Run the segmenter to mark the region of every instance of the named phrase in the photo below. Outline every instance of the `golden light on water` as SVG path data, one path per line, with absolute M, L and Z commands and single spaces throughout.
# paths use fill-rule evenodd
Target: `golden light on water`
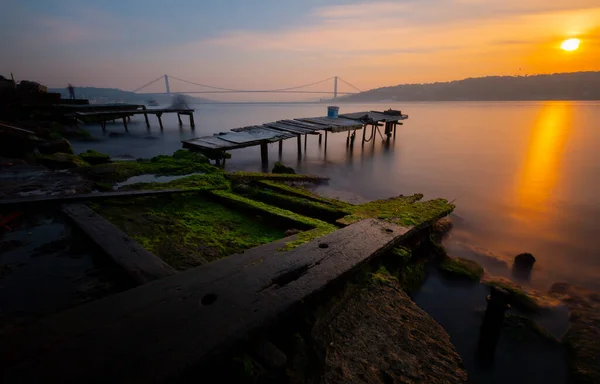
M 574 51 L 578 49 L 580 44 L 580 40 L 575 38 L 571 38 L 564 41 L 561 45 L 561 49 L 565 50 L 566 51 Z
M 534 212 L 541 213 L 546 212 L 549 200 L 560 174 L 560 166 L 564 149 L 571 126 L 571 105 L 567 103 L 548 103 L 543 106 L 531 132 L 530 141 L 525 160 L 523 164 L 518 192 L 518 204 L 523 212 L 527 212 L 526 216 L 529 220 Z

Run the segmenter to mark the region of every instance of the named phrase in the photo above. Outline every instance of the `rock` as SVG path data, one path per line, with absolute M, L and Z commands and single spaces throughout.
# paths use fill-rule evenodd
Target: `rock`
M 285 166 L 280 162 L 276 162 L 272 170 L 272 173 L 281 174 L 296 174 L 295 170 L 293 168 Z
M 567 347 L 567 358 L 569 367 L 571 383 L 600 383 L 600 304 L 598 300 L 599 293 L 565 283 L 555 283 L 550 290 L 550 294 L 557 296 L 566 304 L 571 312 L 569 329 L 562 341 Z
M 514 267 L 530 270 L 532 269 L 534 264 L 536 261 L 535 257 L 532 254 L 528 253 L 524 253 L 517 255 L 514 259 Z
M 535 313 L 540 311 L 544 306 L 542 300 L 538 299 L 538 296 L 531 292 L 527 291 L 517 284 L 508 279 L 494 276 L 484 276 L 482 282 L 486 285 L 499 287 L 509 292 L 510 296 L 510 305 L 524 312 Z
M 254 354 L 259 362 L 263 365 L 268 369 L 274 370 L 281 371 L 285 369 L 287 363 L 287 359 L 286 355 L 282 352 L 274 345 L 268 341 L 263 339 L 258 342 L 254 347 Z
M 301 230 L 295 229 L 289 229 L 285 231 L 284 236 L 286 237 L 295 235 L 302 232 Z
M 86 152 L 84 152 L 79 155 L 80 158 L 88 163 L 92 165 L 96 165 L 109 163 L 112 161 L 111 160 L 110 156 L 93 150 L 89 150 Z
M 347 295 L 346 299 L 339 299 L 331 310 L 331 315 L 325 313 L 313 330 L 315 345 L 324 352 L 324 365 L 321 378 L 314 382 L 327 383 L 446 383 L 467 383 L 467 375 L 461 359 L 444 329 L 424 311 L 416 305 L 400 287 L 398 282 L 391 279 L 390 284 L 372 284 L 365 288 Z
M 41 154 L 51 155 L 55 153 L 59 153 L 74 154 L 73 149 L 69 141 L 63 138 L 60 139 L 47 141 L 40 144 L 37 148 Z
M 65 169 L 85 167 L 90 165 L 79 157 L 71 154 L 63 153 L 56 153 L 51 155 L 41 155 L 36 158 L 36 161 L 40 164 L 52 169 Z
M 475 282 L 479 282 L 484 273 L 483 269 L 477 262 L 468 259 L 448 257 L 439 264 L 439 267 L 442 273 L 448 277 L 463 280 Z
M 432 232 L 436 235 L 440 237 L 442 237 L 448 233 L 453 227 L 453 225 L 452 220 L 448 217 L 444 217 L 432 225 Z

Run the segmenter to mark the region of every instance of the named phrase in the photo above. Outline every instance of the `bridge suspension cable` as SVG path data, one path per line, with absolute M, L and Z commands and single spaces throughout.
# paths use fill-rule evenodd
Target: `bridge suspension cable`
M 342 79 L 343 78 L 338 77 L 338 80 L 342 81 L 344 83 L 353 88 L 359 92 L 361 92 L 363 91 L 353 85 Z
M 289 91 L 301 88 L 303 88 L 322 83 L 333 79 L 333 77 L 308 84 L 286 88 L 277 89 L 259 90 L 246 90 L 225 88 L 217 87 L 209 85 L 197 83 L 181 79 L 173 76 L 169 76 L 170 78 L 190 84 L 222 91 L 235 92 L 278 92 Z
M 131 91 L 131 92 L 135 93 L 148 86 L 153 84 L 154 83 L 163 79 L 165 77 L 161 76 L 154 80 L 153 80 L 146 84 Z

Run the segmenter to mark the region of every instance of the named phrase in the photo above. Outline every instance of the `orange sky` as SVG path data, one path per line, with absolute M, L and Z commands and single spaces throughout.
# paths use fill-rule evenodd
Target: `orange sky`
M 47 27 L 43 35 L 28 34 L 23 41 L 15 40 L 5 51 L 15 53 L 0 65 L 2 73 L 17 72 L 24 78 L 33 78 L 55 86 L 70 83 L 133 89 L 165 73 L 196 82 L 224 87 L 250 89 L 287 87 L 316 81 L 338 75 L 363 90 L 403 83 L 442 81 L 490 75 L 510 75 L 600 70 L 600 3 L 596 0 L 506 0 L 501 2 L 488 0 L 451 0 L 360 2 L 345 4 L 333 1 L 295 3 L 298 22 L 288 22 L 261 28 L 273 15 L 245 17 L 219 28 L 173 38 L 168 44 L 143 45 L 131 43 L 131 51 L 110 49 L 120 44 L 126 46 L 132 32 L 120 29 L 122 23 L 110 23 L 111 14 L 86 8 L 81 17 L 65 20 L 37 20 Z M 148 40 L 181 27 L 176 18 L 168 23 L 136 21 L 136 31 L 146 33 Z M 581 38 L 581 48 L 573 53 L 560 50 L 561 41 L 571 37 Z M 80 45 L 106 50 L 101 56 L 78 55 Z M 307 99 L 306 95 L 263 95 L 268 99 Z M 195 87 L 173 82 L 174 91 L 190 90 Z M 36 50 L 49 52 L 47 57 L 31 54 Z M 324 84 L 314 90 L 329 90 L 333 85 Z M 102 24 L 110 26 L 110 33 L 103 34 Z M 158 84 L 147 91 L 160 91 L 162 86 Z M 235 99 L 248 99 L 249 95 L 237 95 Z M 256 7 L 268 6 L 257 0 Z M 251 95 L 252 99 L 260 99 L 261 95 Z M 351 91 L 342 84 L 342 91 Z M 226 97 L 208 96 L 215 99 Z

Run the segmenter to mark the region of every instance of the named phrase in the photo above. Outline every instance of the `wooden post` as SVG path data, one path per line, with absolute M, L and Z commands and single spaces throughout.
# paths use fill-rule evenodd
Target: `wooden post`
M 189 113 L 190 121 L 190 125 L 193 130 L 195 128 L 195 124 L 193 114 L 193 112 L 191 112 Z
M 366 132 L 367 125 L 363 125 L 362 128 L 363 132 L 362 141 L 362 145 L 364 145 Z
M 163 126 L 162 119 L 161 120 L 162 113 L 156 113 L 156 115 L 158 119 L 161 131 L 163 130 Z
M 297 138 L 298 155 L 300 157 L 302 153 L 301 144 L 301 135 L 298 135 Z
M 183 125 L 181 118 L 181 116 L 179 112 L 177 112 L 177 116 L 178 120 L 180 126 Z
M 260 145 L 261 153 L 261 161 L 263 165 L 267 165 L 268 163 L 268 151 L 267 144 L 266 142 L 262 142 Z
M 305 134 L 304 146 L 304 150 L 306 151 L 307 145 L 307 138 L 308 134 Z
M 279 158 L 281 161 L 282 153 L 282 146 L 283 140 L 279 140 Z
M 125 131 L 127 131 L 128 132 L 127 117 L 124 117 L 122 118 L 125 129 Z
M 327 142 L 328 132 L 326 129 L 325 134 L 325 150 L 327 147 Z
M 396 135 L 397 122 L 394 122 L 393 125 L 393 135 L 395 139 Z
M 150 129 L 150 125 L 147 113 L 144 113 L 144 116 L 146 124 L 148 130 Z
M 100 124 L 103 132 L 105 132 L 106 128 L 106 120 L 102 121 L 100 121 Z
M 322 142 L 322 135 L 321 133 L 318 134 L 319 136 L 318 142 L 320 146 Z

